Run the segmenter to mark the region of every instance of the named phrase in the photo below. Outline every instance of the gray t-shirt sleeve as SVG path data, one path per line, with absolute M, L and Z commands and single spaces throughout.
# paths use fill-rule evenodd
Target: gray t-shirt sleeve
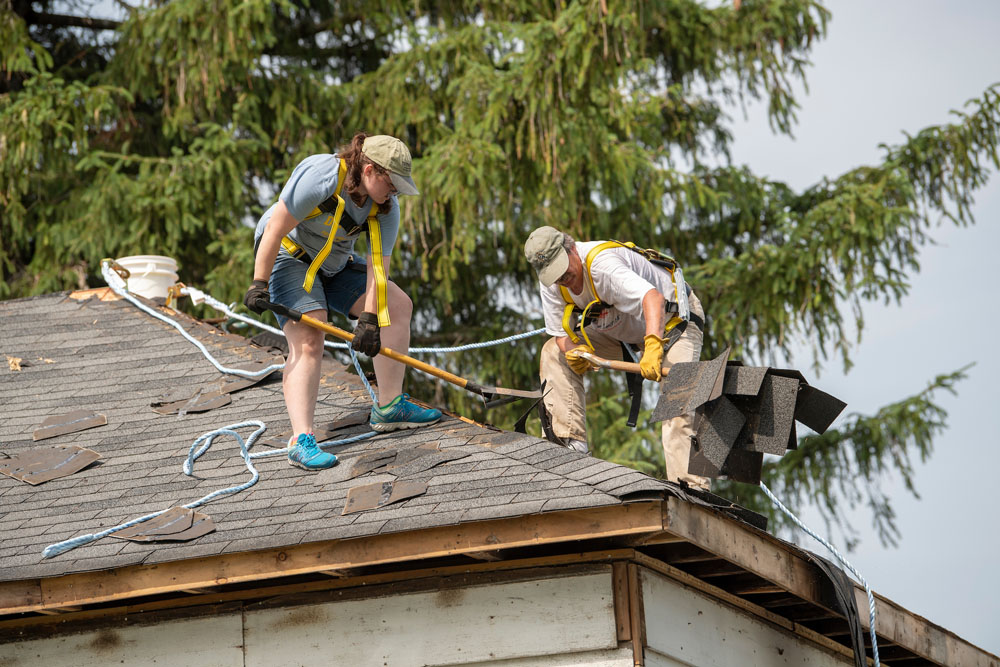
M 339 161 L 334 155 L 322 154 L 307 157 L 294 168 L 279 196 L 295 219 L 301 222 L 321 203 L 333 194 L 337 185 Z

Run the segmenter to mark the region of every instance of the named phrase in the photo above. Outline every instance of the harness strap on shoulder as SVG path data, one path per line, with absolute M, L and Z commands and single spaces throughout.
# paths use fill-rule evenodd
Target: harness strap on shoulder
M 650 262 L 664 269 L 670 274 L 674 289 L 674 298 L 677 305 L 677 314 L 668 320 L 664 328 L 664 334 L 668 334 L 682 323 L 686 323 L 691 317 L 687 295 L 687 288 L 682 271 L 676 260 L 653 249 L 645 249 L 638 247 L 635 243 L 611 240 L 600 243 L 589 251 L 584 261 L 584 267 L 594 298 L 582 311 L 579 323 L 580 331 L 587 345 L 593 349 L 585 329 L 587 316 L 593 307 L 601 307 L 605 305 L 597 293 L 591 270 L 592 262 L 599 253 L 606 249 L 617 247 L 623 247 L 641 255 Z M 566 305 L 563 315 L 563 329 L 575 344 L 580 344 L 580 338 L 573 328 L 572 315 L 579 310 L 565 286 L 560 286 L 560 290 Z
M 598 253 L 607 248 L 625 245 L 616 241 L 606 241 L 591 249 L 588 253 L 584 262 L 584 267 L 594 298 L 583 310 L 580 320 L 580 330 L 587 345 L 594 349 L 585 330 L 587 316 L 592 307 L 603 305 L 598 295 L 590 270 L 593 259 Z M 580 344 L 581 339 L 575 332 L 572 321 L 572 316 L 577 308 L 567 288 L 560 285 L 560 290 L 566 305 L 563 316 L 563 329 L 575 344 Z
M 334 195 L 337 202 L 327 239 L 323 247 L 309 265 L 303 283 L 303 287 L 308 293 L 312 289 L 317 272 L 329 254 L 346 204 L 340 194 L 346 177 L 347 169 L 346 161 L 341 158 L 338 173 L 338 180 Z
M 377 206 L 373 201 L 369 216 L 364 224 L 345 231 L 350 235 L 362 231 L 367 231 L 369 242 L 369 254 L 375 278 L 376 294 L 376 308 L 379 326 L 389 326 L 391 322 L 389 316 L 387 301 L 387 275 L 385 269 Z M 347 174 L 347 165 L 345 160 L 341 159 L 339 164 L 337 185 L 333 194 L 321 203 L 306 219 L 310 219 L 324 213 L 333 217 L 325 245 L 310 263 L 303 282 L 303 288 L 307 291 L 311 291 L 317 274 L 324 261 L 330 254 L 337 230 L 341 226 L 345 205 L 341 193 Z M 286 236 L 282 241 L 288 252 L 296 257 L 307 257 L 303 251 Z M 293 248 L 299 251 L 299 255 L 293 252 Z

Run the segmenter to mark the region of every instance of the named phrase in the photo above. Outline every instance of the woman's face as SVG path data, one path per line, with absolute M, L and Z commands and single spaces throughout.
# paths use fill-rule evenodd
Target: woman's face
M 388 199 L 390 195 L 396 194 L 396 190 L 392 183 L 388 172 L 384 173 L 379 173 L 372 164 L 368 164 L 364 166 L 362 173 L 362 183 L 369 197 L 376 203 L 381 205 Z

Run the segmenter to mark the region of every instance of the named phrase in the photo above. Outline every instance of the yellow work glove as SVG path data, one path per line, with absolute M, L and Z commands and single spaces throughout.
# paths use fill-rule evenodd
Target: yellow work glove
M 583 352 L 591 353 L 592 349 L 585 345 L 580 345 L 564 353 L 569 368 L 579 375 L 583 375 L 589 370 L 594 367 L 591 362 L 578 355 Z
M 663 340 L 659 337 L 653 334 L 649 334 L 644 337 L 644 352 L 639 363 L 641 375 L 646 379 L 654 381 L 658 381 L 662 378 L 661 367 L 664 354 L 663 345 Z

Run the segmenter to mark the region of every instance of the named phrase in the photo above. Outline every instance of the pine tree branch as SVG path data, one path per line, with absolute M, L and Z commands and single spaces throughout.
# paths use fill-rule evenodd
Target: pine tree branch
M 26 23 L 30 25 L 43 25 L 53 27 L 80 27 L 95 30 L 116 30 L 123 22 L 107 19 L 42 12 L 30 12 L 23 17 Z

